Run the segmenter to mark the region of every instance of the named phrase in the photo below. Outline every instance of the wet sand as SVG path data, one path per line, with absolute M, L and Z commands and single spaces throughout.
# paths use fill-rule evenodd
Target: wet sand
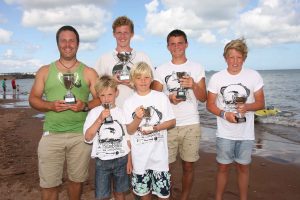
M 34 116 L 39 116 L 40 113 L 32 109 L 20 106 L 16 108 L 4 108 L 0 107 L 0 122 L 1 120 L 0 132 L 0 200 L 27 200 L 40 199 L 40 193 L 38 172 L 37 165 L 37 147 L 42 131 L 42 119 Z M 300 165 L 292 162 L 274 162 L 254 155 L 250 170 L 251 170 L 249 189 L 249 200 L 289 200 L 300 199 Z M 201 159 L 195 163 L 195 180 L 190 199 L 193 200 L 213 200 L 216 170 L 215 156 L 214 152 L 210 153 L 200 151 Z M 231 170 L 230 178 L 225 195 L 224 200 L 238 200 L 238 193 L 235 170 Z M 84 193 L 81 199 L 94 199 L 94 164 L 91 160 L 90 169 L 90 176 L 84 185 Z M 174 195 L 175 199 L 179 199 L 181 187 L 181 168 L 180 161 L 177 160 L 175 170 L 173 173 L 174 183 Z M 66 194 L 65 177 L 64 183 L 61 187 L 60 195 L 60 199 L 67 199 Z M 15 103 L 15 100 L 0 100 L 0 104 Z M 128 194 L 126 199 L 133 199 L 132 195 Z

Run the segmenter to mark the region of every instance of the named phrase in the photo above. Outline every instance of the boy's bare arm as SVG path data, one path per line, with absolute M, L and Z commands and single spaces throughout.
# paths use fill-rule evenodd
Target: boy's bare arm
M 154 131 L 158 131 L 172 128 L 176 125 L 176 120 L 174 119 L 170 120 L 169 120 L 157 125 L 153 127 Z
M 144 110 L 143 106 L 139 106 L 135 111 L 135 115 L 133 121 L 129 124 L 126 125 L 128 134 L 132 135 L 133 134 L 136 132 L 142 120 L 144 114 Z

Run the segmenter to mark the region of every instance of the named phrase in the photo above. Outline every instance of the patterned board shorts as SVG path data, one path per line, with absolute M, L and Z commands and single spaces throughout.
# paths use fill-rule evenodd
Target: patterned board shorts
M 152 170 L 146 170 L 145 174 L 140 175 L 138 174 L 133 173 L 132 180 L 133 191 L 136 195 L 140 196 L 144 196 L 148 194 L 152 191 L 152 193 L 160 198 L 168 198 L 170 195 L 170 173 L 167 171 L 162 171 L 164 172 Z

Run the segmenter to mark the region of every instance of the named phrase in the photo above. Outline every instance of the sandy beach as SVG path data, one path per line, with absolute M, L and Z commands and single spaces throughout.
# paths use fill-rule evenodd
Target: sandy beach
M 30 108 L 4 108 L 0 107 L 0 119 L 1 123 L 0 130 L 0 138 L 0 199 L 3 200 L 27 200 L 40 199 L 40 193 L 36 150 L 42 131 L 42 119 L 38 117 L 33 117 L 41 113 Z M 261 157 L 253 157 L 253 161 L 251 165 L 251 170 L 249 190 L 249 200 L 293 200 L 300 199 L 300 165 L 289 163 L 276 163 L 265 159 Z M 215 153 L 207 153 L 200 151 L 200 160 L 196 162 L 195 169 L 195 180 L 190 200 L 212 200 L 214 196 L 214 190 L 216 170 Z M 90 175 L 88 180 L 84 185 L 84 193 L 81 199 L 94 199 L 94 164 L 92 159 L 90 166 Z M 235 169 L 231 171 L 229 183 L 225 195 L 224 200 L 238 200 L 238 191 L 236 183 Z M 174 195 L 175 199 L 179 199 L 181 187 L 181 168 L 180 161 L 176 162 L 176 171 L 172 174 L 174 179 Z M 60 199 L 67 199 L 65 183 L 61 186 Z M 12 102 L 16 100 L 1 99 L 0 104 Z M 132 195 L 128 194 L 126 199 L 133 199 Z

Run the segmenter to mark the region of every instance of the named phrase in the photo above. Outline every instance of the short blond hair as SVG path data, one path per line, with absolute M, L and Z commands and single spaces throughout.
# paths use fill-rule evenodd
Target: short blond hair
M 224 58 L 226 58 L 229 50 L 232 49 L 233 49 L 241 53 L 243 57 L 244 61 L 246 60 L 248 52 L 248 48 L 244 38 L 242 38 L 240 39 L 232 40 L 228 43 L 226 44 L 224 48 L 224 52 L 223 54 Z
M 111 88 L 117 90 L 117 86 L 118 86 L 117 82 L 114 80 L 112 76 L 106 75 L 102 75 L 104 76 L 99 77 L 96 82 L 95 87 L 94 87 L 98 95 L 104 90 L 108 88 Z
M 130 83 L 133 87 L 134 85 L 134 81 L 137 77 L 142 75 L 146 76 L 150 76 L 153 81 L 153 73 L 151 67 L 145 62 L 139 62 L 137 63 L 131 68 L 130 73 Z
M 112 26 L 113 32 L 115 33 L 116 28 L 122 26 L 129 26 L 132 33 L 134 33 L 134 26 L 133 21 L 126 16 L 121 16 L 117 18 L 116 18 L 113 23 Z

